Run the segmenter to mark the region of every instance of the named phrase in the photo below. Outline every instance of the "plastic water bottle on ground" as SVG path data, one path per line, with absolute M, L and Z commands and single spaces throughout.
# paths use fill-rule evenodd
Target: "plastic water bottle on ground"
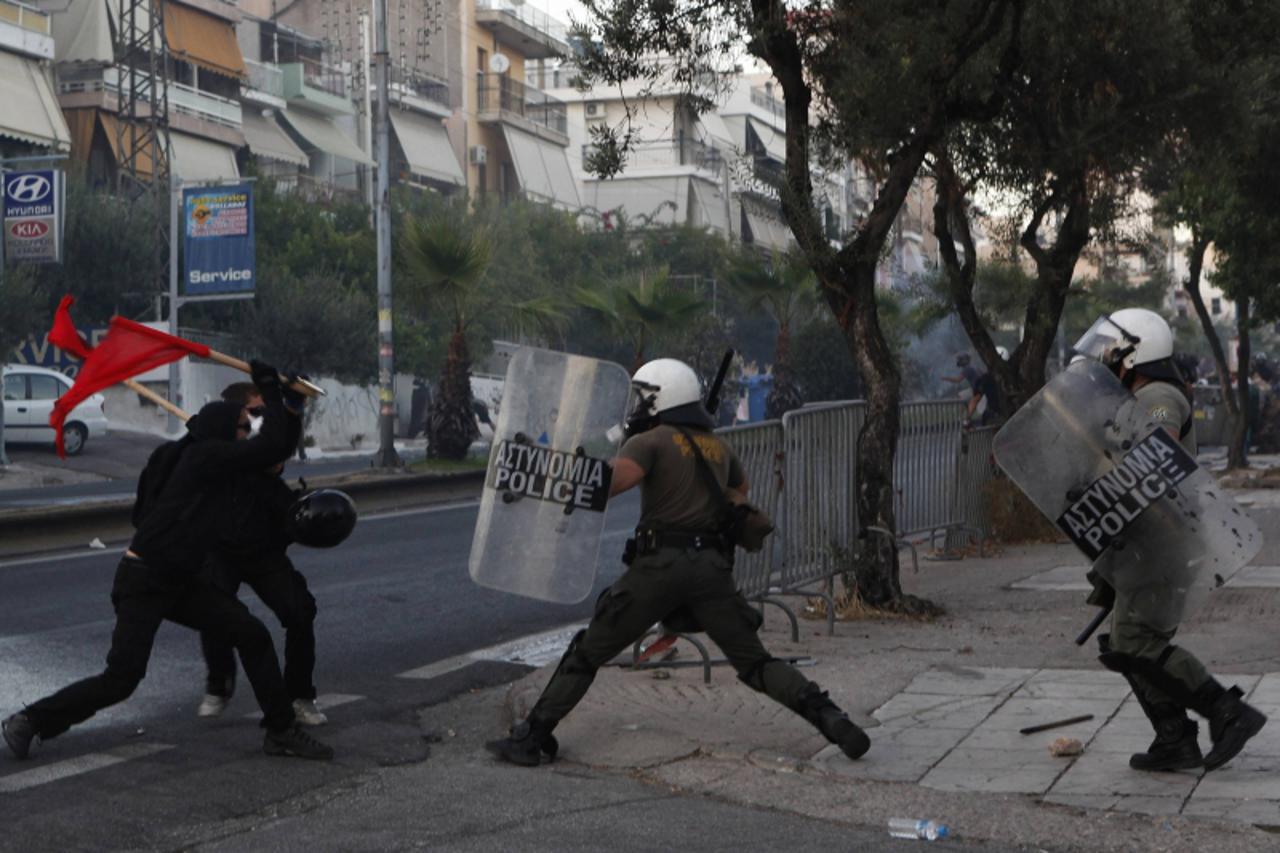
M 891 818 L 889 822 L 889 833 L 891 837 L 907 839 L 920 839 L 932 841 L 945 838 L 950 834 L 947 826 L 936 821 L 905 818 Z

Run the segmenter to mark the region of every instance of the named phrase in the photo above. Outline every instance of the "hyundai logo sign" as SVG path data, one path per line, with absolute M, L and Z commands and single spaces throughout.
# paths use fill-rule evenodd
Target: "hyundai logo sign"
M 3 190 L 4 258 L 11 263 L 56 263 L 61 261 L 64 195 L 63 173 L 59 170 L 48 169 L 4 174 L 0 186 Z
M 51 182 L 43 173 L 21 173 L 11 176 L 6 180 L 5 193 L 7 198 L 20 204 L 34 204 L 44 200 L 51 195 L 53 187 Z

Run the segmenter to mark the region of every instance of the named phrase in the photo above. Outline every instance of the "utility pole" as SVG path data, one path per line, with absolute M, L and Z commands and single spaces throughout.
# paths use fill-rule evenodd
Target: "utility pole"
M 389 187 L 389 52 L 387 22 L 387 0 L 374 0 L 375 56 L 377 94 L 375 124 L 377 175 L 375 220 L 377 253 L 378 334 L 379 356 L 379 426 L 380 440 L 376 463 L 380 467 L 400 467 L 401 461 L 394 447 L 394 419 L 395 415 L 391 264 L 391 233 Z

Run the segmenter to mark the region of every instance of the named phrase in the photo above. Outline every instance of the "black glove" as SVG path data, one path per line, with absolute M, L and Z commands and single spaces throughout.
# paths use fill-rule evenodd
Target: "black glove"
M 276 368 L 261 361 L 251 360 L 250 365 L 251 370 L 250 374 L 252 380 L 259 390 L 265 392 L 272 389 L 279 389 L 282 383 L 282 379 Z
M 307 396 L 294 388 L 293 383 L 297 380 L 293 375 L 283 379 L 281 389 L 284 406 L 290 413 L 301 416 L 305 410 Z

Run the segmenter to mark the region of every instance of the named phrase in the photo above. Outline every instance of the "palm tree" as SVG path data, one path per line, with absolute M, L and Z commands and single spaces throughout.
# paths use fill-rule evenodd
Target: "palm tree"
M 791 367 L 790 348 L 791 327 L 795 318 L 814 304 L 816 293 L 816 279 L 807 263 L 798 255 L 789 253 L 766 263 L 759 255 L 743 252 L 729 262 L 728 281 L 742 295 L 748 308 L 765 308 L 778 325 L 773 368 L 774 381 L 766 402 L 766 418 L 779 418 L 788 411 L 802 407 L 803 400 Z
M 644 362 L 646 350 L 651 344 L 673 337 L 691 326 L 706 309 L 706 302 L 700 297 L 676 288 L 664 268 L 656 273 L 634 273 L 618 277 L 597 288 L 577 287 L 572 295 L 575 302 L 605 324 L 612 334 L 628 343 L 631 350 L 633 372 Z
M 471 320 L 480 315 L 508 320 L 516 330 L 552 333 L 562 325 L 566 317 L 552 297 L 541 296 L 519 301 L 506 300 L 484 284 L 493 257 L 494 241 L 488 231 L 457 216 L 439 214 L 425 221 L 410 216 L 406 221 L 400 249 L 409 275 L 409 300 L 428 304 L 451 315 L 453 325 L 439 387 L 427 412 L 428 457 L 462 460 L 479 434 L 471 390 L 470 357 L 465 333 Z

